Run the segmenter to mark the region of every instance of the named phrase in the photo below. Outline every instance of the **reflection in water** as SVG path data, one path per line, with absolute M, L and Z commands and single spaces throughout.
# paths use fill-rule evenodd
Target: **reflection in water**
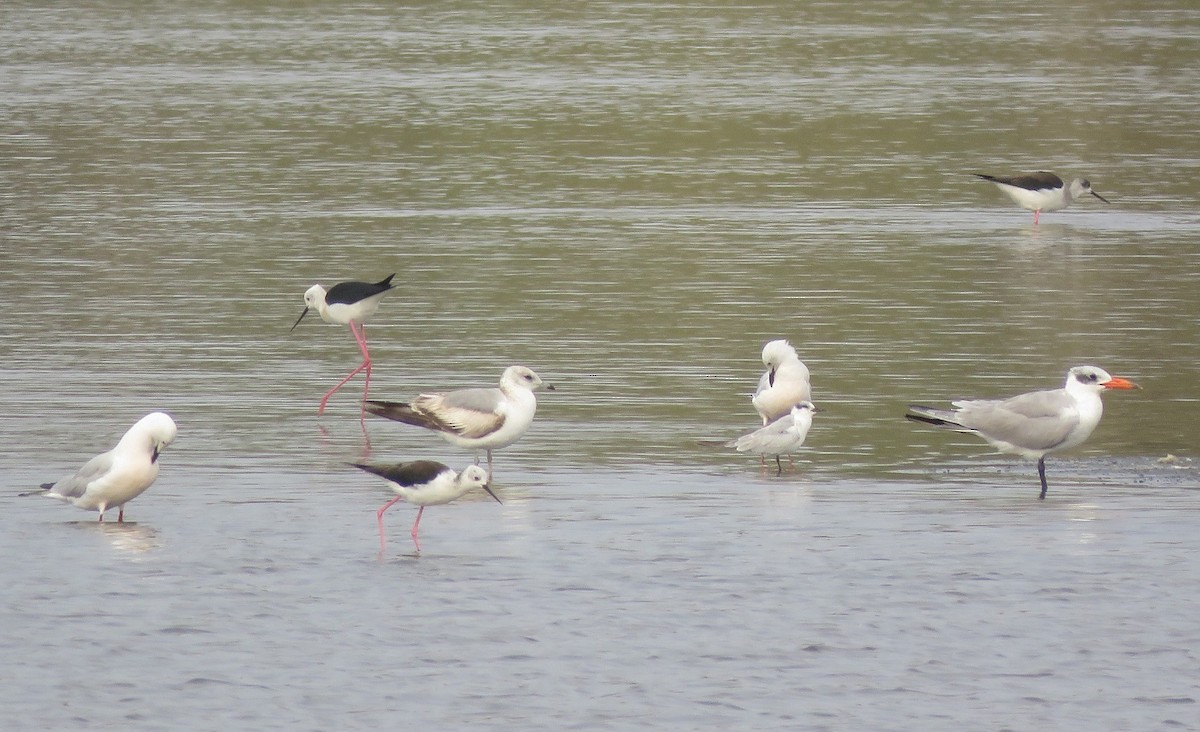
M 158 531 L 148 525 L 131 522 L 116 523 L 112 522 L 96 522 L 89 524 L 98 528 L 110 542 L 113 548 L 120 552 L 137 555 L 146 553 L 159 548 L 162 544 Z

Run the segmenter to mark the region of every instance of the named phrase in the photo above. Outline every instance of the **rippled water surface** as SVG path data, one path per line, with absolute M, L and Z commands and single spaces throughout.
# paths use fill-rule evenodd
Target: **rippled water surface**
M 0 501 L 4 506 L 0 713 L 6 729 L 622 728 L 707 729 L 1185 729 L 1200 717 L 1197 537 L 1200 377 L 1200 102 L 1200 11 L 1183 1 L 1135 11 L 1117 3 L 863 6 L 780 2 L 738 8 L 647 3 L 437 5 L 95 2 L 79 8 L 15 2 L 0 8 L 0 256 L 6 308 L 0 324 Z M 524 363 L 552 384 L 526 437 L 496 455 L 500 507 L 483 496 L 425 512 L 419 558 L 407 538 L 414 507 L 390 509 L 388 550 L 379 555 L 374 513 L 390 493 L 347 461 L 437 459 L 461 467 L 471 456 L 411 427 L 358 418 L 358 380 L 316 417 L 316 401 L 357 362 L 351 334 L 309 318 L 290 334 L 307 286 L 395 273 L 399 285 L 367 328 L 375 364 L 370 393 L 398 400 L 432 389 L 494 383 L 507 364 Z M 923 430 L 900 419 L 906 402 L 1001 396 L 1055 385 L 1076 364 L 1093 362 L 1144 386 L 1108 397 L 1105 419 L 1085 446 L 1049 461 L 1050 494 L 1038 503 L 1036 470 L 969 437 Z M 125 526 L 19 492 L 78 467 L 151 409 L 169 410 L 181 427 L 156 486 L 129 506 Z M 756 461 L 706 444 L 750 430 L 762 342 L 786 336 L 811 368 L 819 416 L 791 474 L 761 474 Z M 1090 198 L 1040 221 L 970 174 L 1039 170 L 1087 177 L 1112 205 Z

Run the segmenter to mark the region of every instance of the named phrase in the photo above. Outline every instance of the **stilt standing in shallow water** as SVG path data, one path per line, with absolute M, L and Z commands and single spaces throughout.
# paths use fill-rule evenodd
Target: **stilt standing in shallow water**
M 350 326 L 363 358 L 362 363 L 346 377 L 325 394 L 319 403 L 318 416 L 323 413 L 331 396 L 358 373 L 365 370 L 365 379 L 363 395 L 364 410 L 368 392 L 372 365 L 365 335 L 364 324 L 377 310 L 381 299 L 393 286 L 391 282 L 395 273 L 376 283 L 354 282 L 344 282 L 335 285 L 327 291 L 320 285 L 313 285 L 304 295 L 306 306 L 291 330 L 298 326 L 310 309 L 316 308 L 320 316 L 325 322 Z M 360 419 L 366 411 L 360 410 Z
M 1034 212 L 1034 225 L 1039 224 L 1039 216 L 1042 211 L 1050 212 L 1064 209 L 1080 196 L 1086 193 L 1095 196 L 1108 205 L 1109 201 L 1093 190 L 1089 181 L 1083 178 L 1075 178 L 1068 187 L 1062 179 L 1050 172 L 1040 171 L 1033 173 L 1009 177 L 999 177 L 983 174 L 975 174 L 976 176 L 993 183 L 1021 207 Z
M 354 466 L 385 479 L 397 496 L 379 509 L 377 515 L 381 553 L 386 548 L 383 513 L 398 501 L 404 500 L 420 507 L 410 533 L 416 549 L 420 553 L 418 534 L 419 524 L 425 506 L 448 504 L 475 488 L 481 488 L 499 503 L 502 503 L 489 486 L 486 473 L 481 467 L 472 464 L 459 474 L 440 462 L 422 460 L 388 466 L 377 466 L 366 464 L 354 464 Z

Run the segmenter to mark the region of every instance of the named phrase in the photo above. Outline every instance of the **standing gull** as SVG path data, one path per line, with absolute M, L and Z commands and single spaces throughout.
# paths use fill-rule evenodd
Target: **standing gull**
M 320 401 L 318 415 L 322 415 L 331 396 L 358 373 L 365 370 L 363 401 L 366 401 L 372 365 L 365 335 L 364 324 L 376 311 L 382 298 L 393 286 L 391 282 L 395 273 L 376 283 L 356 282 L 343 282 L 335 285 L 327 291 L 320 285 L 314 285 L 305 292 L 304 298 L 306 306 L 291 330 L 298 326 L 310 309 L 315 308 L 325 322 L 349 326 L 363 356 L 363 362 L 346 377 L 326 393 Z
M 768 368 L 760 377 L 758 386 L 751 401 L 765 426 L 790 414 L 792 408 L 801 402 L 811 400 L 810 372 L 808 368 L 799 358 L 794 348 L 784 338 L 767 342 L 762 349 L 762 362 Z M 766 467 L 765 456 L 760 455 L 761 466 Z M 789 465 L 793 463 L 789 454 Z
M 1038 224 L 1041 211 L 1049 212 L 1065 209 L 1076 199 L 1085 193 L 1093 195 L 1108 204 L 1108 200 L 1092 190 L 1090 182 L 1083 178 L 1075 178 L 1068 187 L 1061 178 L 1053 173 L 1045 171 L 1007 177 L 999 177 L 983 174 L 975 174 L 976 176 L 993 183 L 1013 200 L 1018 206 L 1034 212 L 1034 225 Z
M 1031 392 L 1004 400 L 964 400 L 952 402 L 954 409 L 946 410 L 911 404 L 905 418 L 960 432 L 977 434 L 1001 452 L 1037 460 L 1041 489 L 1039 499 L 1044 499 L 1047 491 L 1044 460 L 1047 455 L 1077 446 L 1088 438 L 1100 421 L 1104 409 L 1100 394 L 1107 389 L 1135 389 L 1139 387 L 1128 379 L 1113 376 L 1096 366 L 1077 366 L 1068 371 L 1064 388 Z
M 153 412 L 142 418 L 129 429 L 114 448 L 89 460 L 78 472 L 55 483 L 41 484 L 41 490 L 20 495 L 43 495 L 70 503 L 86 510 L 99 511 L 99 521 L 103 521 L 106 510 L 115 506 L 119 509 L 118 522 L 123 522 L 123 509 L 125 504 L 138 496 L 153 484 L 158 474 L 160 453 L 173 442 L 177 434 L 177 427 L 171 417 L 162 412 Z
M 435 431 L 452 444 L 474 450 L 486 450 L 488 467 L 487 478 L 490 483 L 493 472 L 492 451 L 512 444 L 521 437 L 533 420 L 537 404 L 533 391 L 544 385 L 542 379 L 528 367 L 511 365 L 503 373 L 498 388 L 472 388 L 440 393 L 421 394 L 409 403 L 367 400 L 365 409 L 373 414 Z M 546 390 L 554 390 L 553 385 L 545 384 Z
M 487 475 L 483 469 L 476 465 L 469 466 L 459 474 L 440 462 L 421 460 L 388 466 L 378 466 L 366 464 L 352 464 L 357 468 L 384 478 L 397 496 L 378 509 L 377 514 L 381 553 L 385 549 L 384 512 L 398 501 L 403 500 L 420 507 L 410 533 L 418 554 L 420 550 L 418 530 L 424 506 L 448 504 L 475 488 L 481 488 L 499 503 L 503 503 L 489 487 Z
M 799 358 L 795 349 L 784 339 L 767 342 L 762 349 L 762 362 L 768 368 L 761 376 L 752 403 L 766 425 L 790 413 L 793 407 L 801 402 L 811 400 L 810 371 Z
M 774 455 L 777 465 L 777 476 L 782 474 L 780 455 L 789 454 L 803 445 L 813 420 L 813 413 L 819 411 L 811 401 L 802 401 L 793 407 L 790 413 L 753 432 L 726 443 L 727 447 L 734 447 L 739 452 L 751 452 L 761 456 Z

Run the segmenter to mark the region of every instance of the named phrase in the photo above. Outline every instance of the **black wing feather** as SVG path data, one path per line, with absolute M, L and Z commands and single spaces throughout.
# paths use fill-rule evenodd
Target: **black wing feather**
M 355 467 L 405 487 L 411 487 L 428 483 L 442 473 L 452 470 L 447 466 L 437 461 L 425 460 L 418 460 L 410 462 L 391 465 L 377 465 L 350 463 Z
M 395 272 L 377 283 L 369 283 L 356 281 L 339 283 L 331 287 L 326 294 L 326 304 L 353 304 L 373 296 L 378 295 L 393 288 L 391 281 L 394 277 Z

